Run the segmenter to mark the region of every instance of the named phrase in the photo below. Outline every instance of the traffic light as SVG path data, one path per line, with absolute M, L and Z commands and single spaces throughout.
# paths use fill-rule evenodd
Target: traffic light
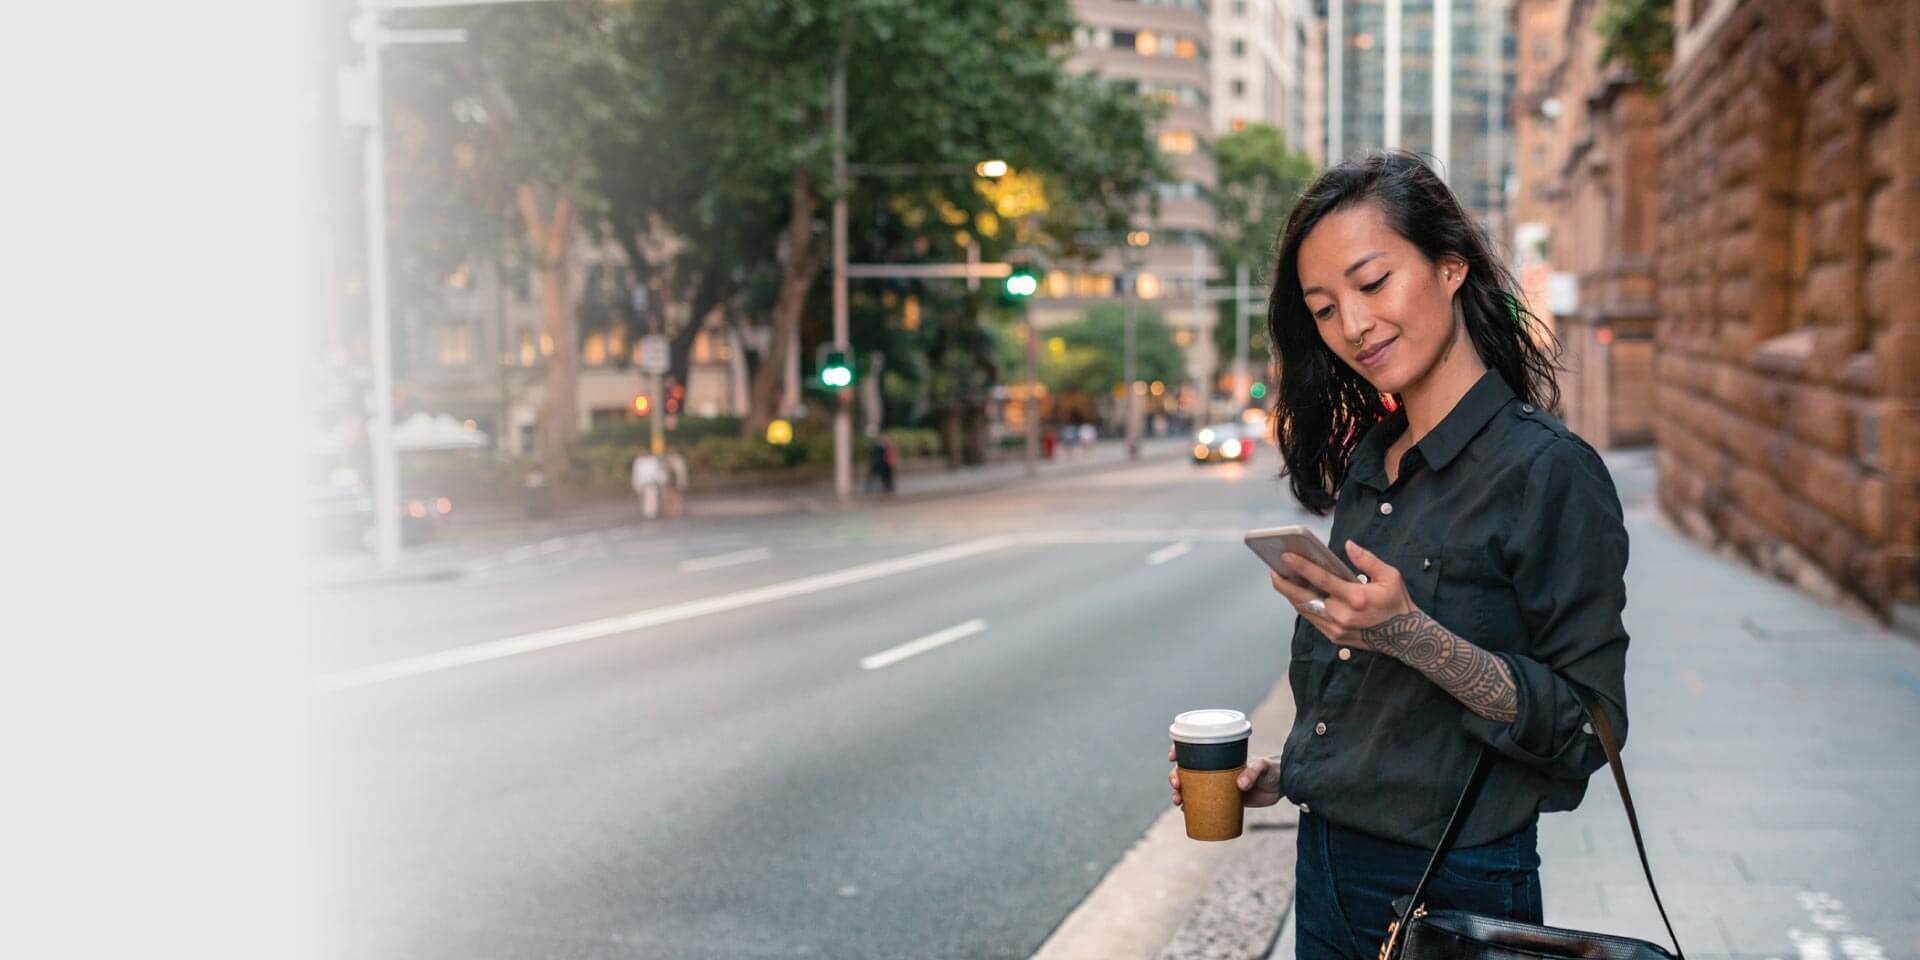
M 1004 289 L 1006 297 L 1011 300 L 1019 301 L 1031 297 L 1037 292 L 1039 284 L 1038 274 L 1030 268 L 1020 267 L 1013 270 L 1006 279 Z
M 634 414 L 643 417 L 648 416 L 652 409 L 652 400 L 646 393 L 639 393 L 632 398 L 631 408 Z
M 828 350 L 820 364 L 818 375 L 822 386 L 832 390 L 839 390 L 847 388 L 853 384 L 855 377 L 853 369 L 844 352 L 837 350 Z
M 1268 390 L 1267 385 L 1262 381 L 1255 380 L 1250 387 L 1250 395 L 1253 400 L 1263 400 L 1267 394 Z

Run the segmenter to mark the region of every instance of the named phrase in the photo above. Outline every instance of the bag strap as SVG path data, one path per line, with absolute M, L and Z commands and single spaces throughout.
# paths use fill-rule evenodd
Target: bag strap
M 1624 806 L 1642 867 L 1657 908 L 1675 949 L 1677 960 L 1686 960 L 1658 893 L 1644 844 L 1613 729 L 1604 712 L 1593 697 L 1585 691 L 1577 691 L 1605 752 Z M 1427 888 L 1437 869 L 1451 849 L 1492 766 L 1493 754 L 1491 748 L 1483 747 L 1441 839 L 1412 895 L 1404 900 L 1396 928 L 1403 934 L 1424 897 Z

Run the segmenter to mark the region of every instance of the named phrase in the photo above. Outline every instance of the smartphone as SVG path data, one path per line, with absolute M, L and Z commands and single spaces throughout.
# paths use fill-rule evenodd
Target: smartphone
M 1299 555 L 1343 580 L 1351 582 L 1361 582 L 1345 561 L 1337 556 L 1314 532 L 1303 526 L 1290 525 L 1281 527 L 1256 530 L 1246 533 L 1244 539 L 1249 548 L 1280 576 L 1302 586 L 1311 587 L 1282 562 L 1282 554 L 1290 552 Z

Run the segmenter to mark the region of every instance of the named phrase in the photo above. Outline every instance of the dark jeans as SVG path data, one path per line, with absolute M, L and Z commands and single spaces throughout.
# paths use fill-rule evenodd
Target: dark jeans
M 1297 960 L 1376 960 L 1389 922 L 1397 918 L 1390 905 L 1393 900 L 1413 893 L 1432 850 L 1394 843 L 1334 825 L 1314 814 L 1302 813 L 1297 840 L 1295 919 Z M 1484 846 L 1452 849 L 1429 886 L 1424 901 L 1429 910 L 1456 909 L 1533 923 L 1543 923 L 1536 825 Z

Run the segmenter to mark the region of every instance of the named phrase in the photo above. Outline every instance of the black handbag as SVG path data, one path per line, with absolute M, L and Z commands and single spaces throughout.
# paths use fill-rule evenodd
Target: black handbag
M 1484 747 L 1444 833 L 1412 895 L 1394 901 L 1400 919 L 1389 924 L 1388 935 L 1380 951 L 1380 960 L 1527 960 L 1561 958 L 1568 960 L 1685 960 L 1655 885 L 1613 731 L 1605 716 L 1591 699 L 1582 699 L 1612 769 L 1650 890 L 1675 949 L 1671 954 L 1659 945 L 1636 939 L 1550 927 L 1452 910 L 1426 911 L 1420 903 L 1435 872 L 1451 848 L 1490 769 L 1493 757 Z

